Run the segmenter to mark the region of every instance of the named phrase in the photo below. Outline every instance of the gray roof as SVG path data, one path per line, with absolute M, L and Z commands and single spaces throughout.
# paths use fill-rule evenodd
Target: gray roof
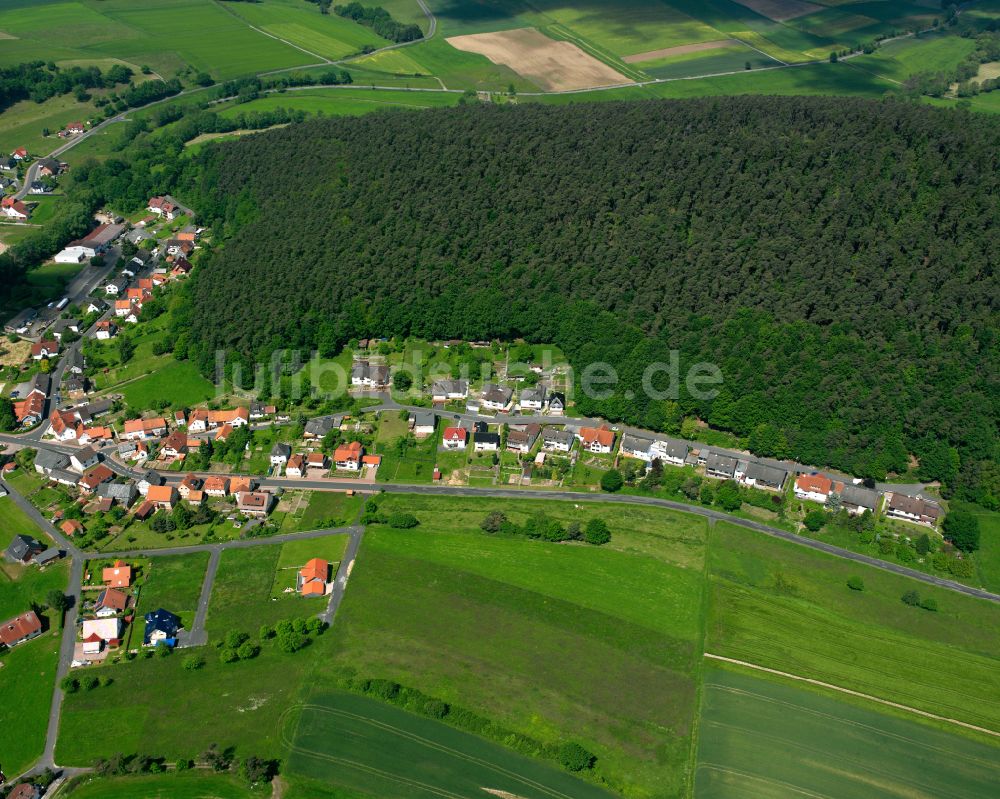
M 334 417 L 317 417 L 309 420 L 305 423 L 304 430 L 307 434 L 320 437 L 324 436 L 333 429 L 338 426 Z
M 10 330 L 15 330 L 20 327 L 25 325 L 32 320 L 38 315 L 37 310 L 30 308 L 26 308 L 18 313 L 7 322 L 5 327 Z
M 69 457 L 63 453 L 51 450 L 43 449 L 38 449 L 35 458 L 35 465 L 47 471 L 54 469 L 64 469 L 69 463 Z
M 713 452 L 709 452 L 706 458 L 706 470 L 718 473 L 724 473 L 733 474 L 737 464 L 737 460 L 733 458 Z
M 43 547 L 37 540 L 25 535 L 16 535 L 7 548 L 5 552 L 8 558 L 17 561 L 22 561 L 27 559 L 31 555 L 42 551 Z
M 73 318 L 67 319 L 59 319 L 54 322 L 50 329 L 53 334 L 58 333 L 62 333 L 71 328 L 79 328 L 80 320 Z
M 625 434 L 622 438 L 621 447 L 623 451 L 631 451 L 648 452 L 653 443 L 652 439 L 645 438 L 638 436 Z
M 483 389 L 482 396 L 483 400 L 503 405 L 507 404 L 510 400 L 513 393 L 510 388 L 499 386 L 488 382 Z
M 783 484 L 787 476 L 787 472 L 783 469 L 758 462 L 750 462 L 745 472 L 746 478 L 751 479 L 765 483 L 769 485 L 779 486 Z
M 468 390 L 468 381 L 464 380 L 438 380 L 433 383 L 432 388 L 432 394 L 436 395 L 445 394 L 458 393 L 465 394 Z
M 686 442 L 670 439 L 662 439 L 658 441 L 659 447 L 669 457 L 679 460 L 684 460 L 688 454 L 688 446 Z
M 567 430 L 546 430 L 543 435 L 543 441 L 553 441 L 561 443 L 572 443 L 575 437 L 574 437 L 573 433 Z
M 139 481 L 144 481 L 152 485 L 162 485 L 164 481 L 163 477 L 155 471 L 147 470 L 139 477 Z
M 58 559 L 62 556 L 62 552 L 57 548 L 51 547 L 35 556 L 34 560 L 37 564 L 42 565 Z
M 49 375 L 38 371 L 32 378 L 28 385 L 28 393 L 36 389 L 41 390 L 46 396 L 49 393 L 51 385 L 51 379 Z
M 867 508 L 874 511 L 878 498 L 878 491 L 857 485 L 845 485 L 843 490 L 840 494 L 841 499 L 844 504 L 860 507 Z
M 415 426 L 434 426 L 436 423 L 436 415 L 430 411 L 417 411 L 412 414 Z
M 51 480 L 68 485 L 76 485 L 80 478 L 80 475 L 61 468 L 55 468 L 50 471 L 49 470 L 48 475 Z
M 544 402 L 547 392 L 544 387 L 527 388 L 521 392 L 520 399 L 522 403 L 527 401 Z
M 109 307 L 108 303 L 103 300 L 99 298 L 90 298 L 87 302 L 85 307 L 93 306 L 101 310 L 105 310 Z
M 357 362 L 352 367 L 351 374 L 352 378 L 365 379 L 372 380 L 377 383 L 384 383 L 388 377 L 389 370 L 388 366 L 381 364 L 373 365 L 367 362 Z
M 128 505 L 135 500 L 138 493 L 135 483 L 129 482 L 127 483 L 103 483 L 98 486 L 97 493 L 98 497 L 105 498 L 110 498 L 117 501 L 121 504 Z
M 287 444 L 281 443 L 277 443 L 272 447 L 271 456 L 280 456 L 287 459 L 291 453 L 291 447 Z

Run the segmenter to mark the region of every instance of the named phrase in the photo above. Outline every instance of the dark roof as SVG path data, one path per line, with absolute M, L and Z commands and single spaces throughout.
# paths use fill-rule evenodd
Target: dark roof
M 710 451 L 706 457 L 706 470 L 709 470 L 720 473 L 734 473 L 737 463 L 736 459 Z
M 500 444 L 500 437 L 497 433 L 485 432 L 477 432 L 475 438 L 477 442 Z
M 12 560 L 17 561 L 24 561 L 30 558 L 30 557 L 43 551 L 42 545 L 36 540 L 23 534 L 20 534 L 15 536 L 5 551 L 6 556 Z
M 180 626 L 180 619 L 174 614 L 161 608 L 145 614 L 145 624 L 144 643 L 149 643 L 150 637 L 153 632 L 158 631 L 165 633 L 169 637 L 173 637 Z
M 415 426 L 434 426 L 436 423 L 436 416 L 433 412 L 427 411 L 417 411 L 412 414 Z
M 878 493 L 876 490 L 867 488 L 863 486 L 851 485 L 845 485 L 843 490 L 840 494 L 842 502 L 846 504 L 867 508 L 874 511 L 878 498 Z
M 546 431 L 543 435 L 543 440 L 555 441 L 565 443 L 571 443 L 575 437 L 572 432 L 565 430 L 560 430 L 552 429 Z
M 37 564 L 42 565 L 58 559 L 62 556 L 62 552 L 57 548 L 51 547 L 36 555 L 34 559 Z
M 35 465 L 47 471 L 54 469 L 64 469 L 69 463 L 69 457 L 61 452 L 45 449 L 38 449 L 35 456 Z
M 648 452 L 653 443 L 652 439 L 627 434 L 622 437 L 621 446 L 622 450 Z
M 316 436 L 324 436 L 336 426 L 335 421 L 333 417 L 317 417 L 307 421 L 304 427 L 305 433 Z
M 291 447 L 287 444 L 281 443 L 277 443 L 272 447 L 271 456 L 279 456 L 287 458 L 291 455 Z
M 782 485 L 787 476 L 787 472 L 783 469 L 758 462 L 751 462 L 746 469 L 745 476 L 750 479 L 776 486 Z

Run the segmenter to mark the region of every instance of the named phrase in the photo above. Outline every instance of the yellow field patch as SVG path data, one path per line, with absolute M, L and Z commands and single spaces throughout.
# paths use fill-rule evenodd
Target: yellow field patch
M 1000 77 L 1000 61 L 996 61 L 992 62 L 987 62 L 980 65 L 975 79 L 978 81 L 983 81 L 988 79 L 992 79 Z
M 824 10 L 822 6 L 802 0 L 735 0 L 740 4 L 774 21 L 781 22 Z
M 508 67 L 546 90 L 561 91 L 623 84 L 630 83 L 629 79 L 570 42 L 551 40 L 532 27 L 498 32 L 465 35 L 447 38 L 448 42 L 457 49 L 483 55 L 494 63 Z
M 700 51 L 723 48 L 731 46 L 740 46 L 741 42 L 734 39 L 724 39 L 681 45 L 627 56 L 622 59 L 625 63 L 637 63 Z
M 427 74 L 427 70 L 420 64 L 401 50 L 389 50 L 352 61 L 353 66 L 364 69 L 398 75 L 408 75 Z

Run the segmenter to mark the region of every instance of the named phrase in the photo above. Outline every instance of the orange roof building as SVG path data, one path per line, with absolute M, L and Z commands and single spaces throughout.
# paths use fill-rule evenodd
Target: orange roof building
M 73 519 L 64 521 L 60 526 L 60 530 L 70 537 L 84 532 L 84 527 L 80 521 Z
M 107 586 L 115 588 L 129 587 L 132 580 L 132 569 L 124 561 L 115 561 L 114 566 L 104 568 L 102 574 L 102 582 Z
M 297 578 L 297 586 L 299 593 L 303 596 L 321 596 L 327 594 L 330 565 L 325 559 L 313 558 L 306 563 L 304 567 L 299 570 Z

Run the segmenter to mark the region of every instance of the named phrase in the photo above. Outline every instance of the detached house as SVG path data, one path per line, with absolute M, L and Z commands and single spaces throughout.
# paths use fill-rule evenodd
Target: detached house
M 380 388 L 384 387 L 388 384 L 389 372 L 388 366 L 381 364 L 373 365 L 366 361 L 361 361 L 354 364 L 351 371 L 351 385 L 372 388 Z
M 878 492 L 874 489 L 870 489 L 863 486 L 853 485 L 845 485 L 841 495 L 842 507 L 852 515 L 862 515 L 866 510 L 874 514 L 878 504 Z
M 708 452 L 705 457 L 705 472 L 706 476 L 719 479 L 733 479 L 736 472 L 738 462 L 737 459 L 715 452 Z
M 303 596 L 323 596 L 329 591 L 330 585 L 329 577 L 330 565 L 327 561 L 319 558 L 313 558 L 308 561 L 305 566 L 298 571 L 296 585 L 298 593 Z
M 288 477 L 302 477 L 305 469 L 305 457 L 301 454 L 294 454 L 289 457 L 285 471 L 285 475 Z
M 187 455 L 188 450 L 187 437 L 183 431 L 177 430 L 173 430 L 163 441 L 160 450 L 160 455 L 166 457 L 174 459 L 182 458 Z
M 97 323 L 95 330 L 95 337 L 100 340 L 108 340 L 117 335 L 118 329 L 114 322 L 110 320 L 102 320 Z
M 58 354 L 59 348 L 59 344 L 58 340 L 42 340 L 32 346 L 30 350 L 31 358 L 36 361 L 53 357 Z
M 489 383 L 484 386 L 482 394 L 482 407 L 495 411 L 503 411 L 508 409 L 511 403 L 513 394 L 512 389 Z
M 128 595 L 122 591 L 112 588 L 105 588 L 99 594 L 95 606 L 95 614 L 100 618 L 114 616 L 122 612 L 126 609 L 128 602 Z
M 418 436 L 426 436 L 434 433 L 436 425 L 436 416 L 433 412 L 425 411 L 416 411 L 410 415 L 410 421 L 412 428 L 414 434 Z
M 654 440 L 627 434 L 622 436 L 621 449 L 621 454 L 624 456 L 640 459 L 648 462 L 652 460 L 651 451 Z
M 442 403 L 451 400 L 459 400 L 467 398 L 469 385 L 467 380 L 439 380 L 432 383 L 432 401 L 436 403 Z
M 498 451 L 500 444 L 500 438 L 499 434 L 490 432 L 477 432 L 474 437 L 474 450 L 478 452 L 491 451 Z
M 781 491 L 787 478 L 787 472 L 783 469 L 754 461 L 748 464 L 740 480 L 743 485 L 774 491 Z
M 162 417 L 155 417 L 147 419 L 136 419 L 125 422 L 123 430 L 125 440 L 144 440 L 164 436 L 167 431 L 167 425 L 166 420 Z
M 355 441 L 346 445 L 338 447 L 335 451 L 334 456 L 335 469 L 342 470 L 359 471 L 361 464 L 361 460 L 364 453 L 364 449 L 360 442 Z
M 666 463 L 677 466 L 683 466 L 688 454 L 688 447 L 686 443 L 680 441 L 670 440 L 662 440 L 658 439 L 653 442 L 649 451 L 650 460 L 658 460 L 662 463 Z
M 206 478 L 203 484 L 203 490 L 206 495 L 213 497 L 227 497 L 229 484 L 227 478 L 220 476 L 211 476 Z
M 10 648 L 40 635 L 42 631 L 41 621 L 33 610 L 27 612 L 0 624 L 0 642 Z
M 257 492 L 247 491 L 237 493 L 236 497 L 237 501 L 237 510 L 244 515 L 258 517 L 264 517 L 269 513 L 272 503 L 272 496 L 269 492 L 263 491 Z
M 281 468 L 287 463 L 291 453 L 291 448 L 288 444 L 280 443 L 276 443 L 272 448 L 270 455 L 270 464 L 275 467 Z
M 566 430 L 558 430 L 547 427 L 543 435 L 543 448 L 550 451 L 561 452 L 569 452 L 573 445 L 575 438 L 571 432 Z
M 117 559 L 113 566 L 104 568 L 102 572 L 102 581 L 105 586 L 113 588 L 128 588 L 131 584 L 133 575 L 131 567 L 123 561 Z
M 507 449 L 513 451 L 524 453 L 528 453 L 530 451 L 541 432 L 541 426 L 536 424 L 529 424 L 524 426 L 512 427 L 508 433 L 507 438 Z
M 812 501 L 825 504 L 831 493 L 841 493 L 844 489 L 844 483 L 836 482 L 825 476 L 817 473 L 799 475 L 795 482 L 794 489 L 795 496 L 800 499 Z
M 582 449 L 597 454 L 608 454 L 612 451 L 614 444 L 615 434 L 606 424 L 599 428 L 584 427 L 579 430 L 577 437 L 580 440 Z
M 454 450 L 461 450 L 466 448 L 468 436 L 468 432 L 464 428 L 458 427 L 446 427 L 443 434 L 442 445 L 445 449 Z
M 146 500 L 149 503 L 155 508 L 159 509 L 172 510 L 177 501 L 178 492 L 173 486 L 161 485 L 149 485 L 145 494 Z
M 151 213 L 155 214 L 169 220 L 173 220 L 179 212 L 179 207 L 169 196 L 159 196 L 150 198 L 146 209 Z
M 550 395 L 548 402 L 548 412 L 552 415 L 560 416 L 564 415 L 566 407 L 566 399 L 564 393 L 555 392 Z
M 160 608 L 145 615 L 145 626 L 143 642 L 145 646 L 155 646 L 161 643 L 172 647 L 176 640 L 177 633 L 181 628 L 181 622 L 179 616 Z
M 79 480 L 78 486 L 83 493 L 93 493 L 101 484 L 109 481 L 114 478 L 114 474 L 106 465 L 100 464 L 88 470 Z
M 941 508 L 936 504 L 917 497 L 911 497 L 904 494 L 894 492 L 887 494 L 885 513 L 887 517 L 904 520 L 935 527 L 942 513 Z
M 519 400 L 519 406 L 522 411 L 536 411 L 540 412 L 546 407 L 547 401 L 547 393 L 545 387 L 536 387 L 538 388 L 525 389 L 521 394 Z

